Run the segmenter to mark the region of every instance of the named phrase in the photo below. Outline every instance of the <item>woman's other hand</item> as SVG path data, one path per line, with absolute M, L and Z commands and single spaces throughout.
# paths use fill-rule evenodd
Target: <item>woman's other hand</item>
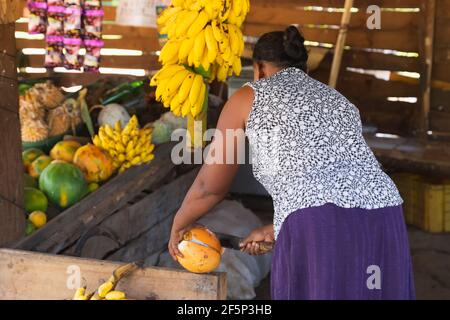
M 274 235 L 273 225 L 269 225 L 253 230 L 250 235 L 241 242 L 240 246 L 242 251 L 247 253 L 251 255 L 260 255 L 266 252 L 262 252 L 260 247 L 259 242 L 266 242 L 271 243 L 275 242 Z

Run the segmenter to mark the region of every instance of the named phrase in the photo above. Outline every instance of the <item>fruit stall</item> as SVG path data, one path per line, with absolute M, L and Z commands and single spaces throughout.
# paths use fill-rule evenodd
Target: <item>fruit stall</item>
M 132 299 L 225 299 L 228 293 L 225 273 L 197 274 L 181 270 L 156 268 L 167 247 L 172 219 L 199 170 L 199 166 L 173 163 L 171 135 L 177 128 L 186 131 L 184 151 L 188 158 L 206 145 L 202 137 L 207 128 L 214 128 L 229 92 L 252 79 L 251 62 L 252 49 L 260 34 L 294 24 L 302 27 L 310 54 L 308 66 L 311 76 L 325 83 L 331 83 L 359 107 L 368 143 L 398 185 L 405 200 L 405 214 L 408 224 L 433 233 L 450 232 L 450 169 L 448 139 L 450 132 L 448 36 L 434 27 L 437 21 L 448 27 L 449 4 L 444 1 L 375 1 L 390 9 L 382 12 L 383 30 L 367 30 L 367 1 L 354 1 L 351 16 L 343 15 L 344 1 L 317 0 L 312 7 L 310 1 L 279 1 L 249 0 L 186 0 L 158 1 L 150 16 L 126 1 L 0 0 L 0 89 L 3 95 L 0 104 L 0 149 L 4 157 L 0 167 L 2 179 L 0 186 L 0 246 L 8 249 L 0 249 L 0 299 L 46 299 L 99 298 L 93 290 L 108 287 L 100 299 L 110 292 Z M 83 282 L 67 288 L 67 268 L 70 264 L 80 266 Z M 339 74 L 333 72 L 337 63 L 341 65 Z M 33 271 L 37 268 L 46 272 L 36 275 Z M 221 250 L 213 247 L 213 256 Z M 125 267 L 131 269 L 118 276 Z

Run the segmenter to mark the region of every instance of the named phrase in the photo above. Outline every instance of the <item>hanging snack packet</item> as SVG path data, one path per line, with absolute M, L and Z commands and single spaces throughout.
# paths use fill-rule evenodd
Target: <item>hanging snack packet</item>
M 63 41 L 63 37 L 59 36 L 47 36 L 46 39 L 46 53 L 45 57 L 44 66 L 49 68 L 58 67 L 63 65 L 63 49 L 64 45 Z
M 47 2 L 44 0 L 40 0 L 31 1 L 33 0 L 28 0 L 27 5 L 30 12 L 29 16 L 28 29 L 29 34 L 45 34 L 46 32 L 47 20 L 46 22 L 47 16 Z
M 50 6 L 64 6 L 64 0 L 47 0 L 47 5 Z
M 80 6 L 74 5 L 66 5 L 65 11 L 64 32 L 66 37 L 80 37 L 81 35 L 82 23 L 82 10 Z
M 103 22 L 104 10 L 100 8 L 101 9 L 89 10 L 85 10 L 83 15 L 84 29 L 84 39 L 101 39 L 102 35 L 102 24 Z
M 81 58 L 79 54 L 80 49 L 82 44 L 82 42 L 81 38 L 64 38 L 65 53 L 64 54 L 64 67 L 67 69 L 71 69 L 80 70 L 81 66 Z
M 101 40 L 92 39 L 90 40 L 85 40 L 84 43 L 86 51 L 84 58 L 84 72 L 97 72 L 99 71 L 101 55 L 101 49 L 104 45 L 104 42 Z
M 101 8 L 102 6 L 101 0 L 85 0 L 84 3 L 84 9 L 87 10 L 92 10 Z
M 65 13 L 65 8 L 62 6 L 50 6 L 48 7 L 47 16 L 47 26 L 46 35 L 49 36 L 63 36 L 64 32 L 63 23 L 64 23 Z

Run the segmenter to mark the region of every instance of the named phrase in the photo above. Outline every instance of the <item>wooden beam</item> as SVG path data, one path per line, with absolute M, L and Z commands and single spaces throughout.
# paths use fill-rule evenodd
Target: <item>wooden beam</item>
M 346 0 L 344 7 L 344 12 L 342 16 L 341 26 L 338 37 L 336 45 L 334 51 L 334 56 L 332 65 L 330 75 L 329 85 L 334 88 L 336 88 L 337 80 L 342 60 L 343 53 L 347 36 L 348 30 L 348 26 L 350 22 L 351 14 L 351 10 L 353 6 L 353 0 Z
M 0 65 L 0 91 L 2 94 L 2 99 L 0 99 L 0 126 L 1 130 L 0 141 L 0 152 L 3 158 L 0 162 L 0 246 L 6 246 L 24 236 L 25 222 L 25 212 L 23 209 L 23 168 L 21 154 L 22 150 L 20 128 L 20 124 L 18 112 L 18 99 L 17 74 L 15 60 L 15 50 L 14 27 L 13 23 L 0 24 Z M 5 2 L 2 2 L 1 14 L 0 21 L 10 21 L 15 17 L 4 11 Z M 6 9 L 10 8 L 6 5 Z
M 3 249 L 0 253 L 0 300 L 60 300 L 71 299 L 76 289 L 68 288 L 70 270 L 78 270 L 83 284 L 87 285 L 89 292 L 94 290 L 111 275 L 112 271 L 124 263 L 61 256 Z M 117 289 L 126 292 L 129 299 L 144 300 L 225 300 L 227 292 L 225 273 L 196 274 L 185 271 L 151 267 L 137 270 L 120 281 Z
M 423 139 L 428 139 L 428 134 L 430 122 L 431 96 L 432 72 L 434 53 L 434 40 L 435 30 L 436 8 L 436 0 L 429 0 L 422 3 L 422 10 L 424 13 L 424 18 L 422 30 L 423 34 L 420 38 L 424 40 L 420 47 L 421 52 L 420 55 L 422 57 L 421 62 L 420 100 L 421 104 L 420 112 L 418 114 L 418 134 Z

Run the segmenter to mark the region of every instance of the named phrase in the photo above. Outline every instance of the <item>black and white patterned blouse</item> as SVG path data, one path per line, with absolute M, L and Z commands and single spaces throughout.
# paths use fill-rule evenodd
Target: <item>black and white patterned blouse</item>
M 329 203 L 346 208 L 355 208 L 372 209 L 401 205 L 403 201 L 394 183 L 382 170 L 377 160 L 362 136 L 362 125 L 358 109 L 337 91 L 310 77 L 298 68 L 287 68 L 268 78 L 246 84 L 254 90 L 255 96 L 252 109 L 246 125 L 246 131 L 251 147 L 251 158 L 254 176 L 267 190 L 273 199 L 275 211 L 274 218 L 275 237 L 277 237 L 283 222 L 289 214 L 303 208 L 320 206 Z

